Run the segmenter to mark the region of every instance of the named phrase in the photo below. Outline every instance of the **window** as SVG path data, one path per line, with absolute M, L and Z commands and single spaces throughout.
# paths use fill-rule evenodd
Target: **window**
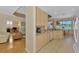
M 59 22 L 60 29 L 67 30 L 72 30 L 73 26 L 73 21 L 71 20 L 64 20 Z

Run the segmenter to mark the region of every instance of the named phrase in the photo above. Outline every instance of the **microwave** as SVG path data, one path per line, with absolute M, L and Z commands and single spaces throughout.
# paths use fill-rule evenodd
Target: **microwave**
M 45 32 L 45 26 L 37 26 L 36 29 L 36 33 L 40 33 Z

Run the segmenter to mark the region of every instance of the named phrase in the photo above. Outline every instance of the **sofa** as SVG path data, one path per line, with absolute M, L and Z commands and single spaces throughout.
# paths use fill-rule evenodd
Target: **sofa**
M 21 39 L 22 39 L 22 34 L 19 32 L 13 32 L 12 35 L 14 40 Z

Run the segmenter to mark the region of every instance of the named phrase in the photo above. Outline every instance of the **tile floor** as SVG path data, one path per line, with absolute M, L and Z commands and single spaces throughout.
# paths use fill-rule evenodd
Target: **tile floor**
M 74 41 L 73 36 L 66 36 L 64 40 L 53 40 L 51 41 L 38 52 L 40 53 L 73 53 L 74 52 L 73 47 Z M 0 53 L 12 53 L 10 52 L 15 53 L 21 53 L 25 52 L 24 48 L 25 50 L 25 44 L 24 39 L 20 39 L 22 40 L 16 40 L 13 45 L 14 47 L 10 49 L 9 46 L 9 44 L 8 43 L 2 44 L 0 44 Z

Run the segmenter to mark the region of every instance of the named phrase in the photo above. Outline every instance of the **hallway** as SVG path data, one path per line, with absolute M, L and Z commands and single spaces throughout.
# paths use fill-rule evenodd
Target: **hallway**
M 74 52 L 73 47 L 74 41 L 73 36 L 71 36 L 67 37 L 69 36 L 65 37 L 65 39 L 63 40 L 54 40 L 50 41 L 47 45 L 40 50 L 39 53 L 41 52 L 42 53 L 73 53 Z

